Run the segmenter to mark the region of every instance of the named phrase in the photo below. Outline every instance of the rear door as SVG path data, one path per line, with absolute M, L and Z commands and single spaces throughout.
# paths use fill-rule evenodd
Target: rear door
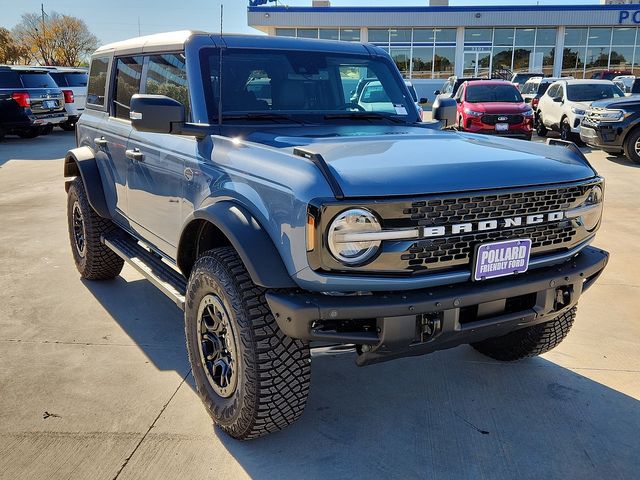
M 166 254 L 174 256 L 176 251 L 181 229 L 181 212 L 183 200 L 183 183 L 192 179 L 185 168 L 186 158 L 197 156 L 197 145 L 194 137 L 144 132 L 132 130 L 127 147 L 129 158 L 128 181 L 129 185 L 128 194 L 129 217 L 132 221 L 132 226 L 146 239 Z M 141 92 L 149 94 L 162 94 L 177 100 L 187 107 L 187 118 L 189 118 L 189 96 L 186 72 L 185 56 L 181 53 L 149 55 L 145 60 L 145 71 Z

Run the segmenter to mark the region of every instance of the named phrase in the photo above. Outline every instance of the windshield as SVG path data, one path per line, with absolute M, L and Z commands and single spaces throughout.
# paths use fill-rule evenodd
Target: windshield
M 519 103 L 524 102 L 516 87 L 512 85 L 498 84 L 494 85 L 484 84 L 482 85 L 468 85 L 466 92 L 466 101 L 471 103 L 494 102 L 510 102 Z
M 24 88 L 58 88 L 57 84 L 54 81 L 48 73 L 20 73 L 20 75 Z
M 242 49 L 230 49 L 223 52 L 222 101 L 223 119 L 266 122 L 294 118 L 298 121 L 315 121 L 344 116 L 365 121 L 375 121 L 374 115 L 382 120 L 386 117 L 396 120 L 412 122 L 417 121 L 417 114 L 413 100 L 391 60 L 385 58 L 324 52 L 296 51 L 273 51 Z M 202 58 L 210 121 L 214 122 L 217 116 L 219 93 L 219 68 L 220 62 L 218 50 L 208 49 L 203 51 Z
M 521 92 L 523 94 L 533 94 L 537 93 L 540 82 L 529 82 L 529 81 L 522 87 Z
M 567 85 L 567 97 L 570 101 L 581 102 L 589 102 L 602 99 L 616 98 L 623 97 L 624 94 L 620 88 L 613 84 L 603 83 L 572 84 Z
M 63 87 L 87 87 L 88 74 L 81 72 L 51 72 L 50 74 L 56 82 L 58 86 Z

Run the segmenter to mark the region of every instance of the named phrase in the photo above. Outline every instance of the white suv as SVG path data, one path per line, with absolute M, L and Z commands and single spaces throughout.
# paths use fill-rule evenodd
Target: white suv
M 88 73 L 86 69 L 69 67 L 56 67 L 54 68 L 48 67 L 49 73 L 59 87 L 63 91 L 66 111 L 69 120 L 59 126 L 65 130 L 73 130 L 77 121 L 85 108 L 87 93 L 87 89 Z
M 573 140 L 579 134 L 580 123 L 592 101 L 606 99 L 624 97 L 623 91 L 609 80 L 560 80 L 553 83 L 540 99 L 538 106 L 538 120 L 536 129 L 539 136 L 545 136 L 548 130 L 559 131 L 562 140 Z

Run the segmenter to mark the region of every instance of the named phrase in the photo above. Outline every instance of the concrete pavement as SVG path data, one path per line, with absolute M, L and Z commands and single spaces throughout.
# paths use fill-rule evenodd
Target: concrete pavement
M 317 478 L 519 478 L 637 478 L 640 474 L 640 301 L 639 258 L 636 239 L 640 236 L 640 167 L 595 151 L 587 155 L 607 181 L 605 219 L 596 244 L 612 252 L 610 265 L 595 286 L 583 297 L 572 333 L 557 349 L 539 358 L 508 364 L 495 363 L 466 346 L 425 356 L 357 369 L 352 353 L 314 352 L 310 401 L 301 421 L 287 430 L 255 441 L 239 443 L 213 427 L 192 386 L 179 309 L 128 266 L 115 281 L 82 282 L 73 265 L 68 243 L 61 157 L 73 143 L 73 134 L 58 132 L 29 141 L 9 138 L 0 147 L 0 479 Z

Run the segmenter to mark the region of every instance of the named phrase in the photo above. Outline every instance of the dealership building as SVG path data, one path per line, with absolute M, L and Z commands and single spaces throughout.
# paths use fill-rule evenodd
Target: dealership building
M 640 74 L 640 5 L 616 2 L 588 5 L 493 6 L 449 6 L 446 1 L 432 0 L 431 4 L 422 6 L 356 7 L 332 7 L 328 1 L 315 1 L 308 7 L 287 7 L 262 1 L 263 5 L 248 7 L 248 25 L 270 35 L 368 42 L 378 45 L 388 51 L 405 77 L 413 79 L 441 79 L 451 75 L 478 76 L 504 76 L 511 72 L 534 71 L 556 76 L 573 76 L 577 78 L 589 78 L 597 71 L 616 70 Z

